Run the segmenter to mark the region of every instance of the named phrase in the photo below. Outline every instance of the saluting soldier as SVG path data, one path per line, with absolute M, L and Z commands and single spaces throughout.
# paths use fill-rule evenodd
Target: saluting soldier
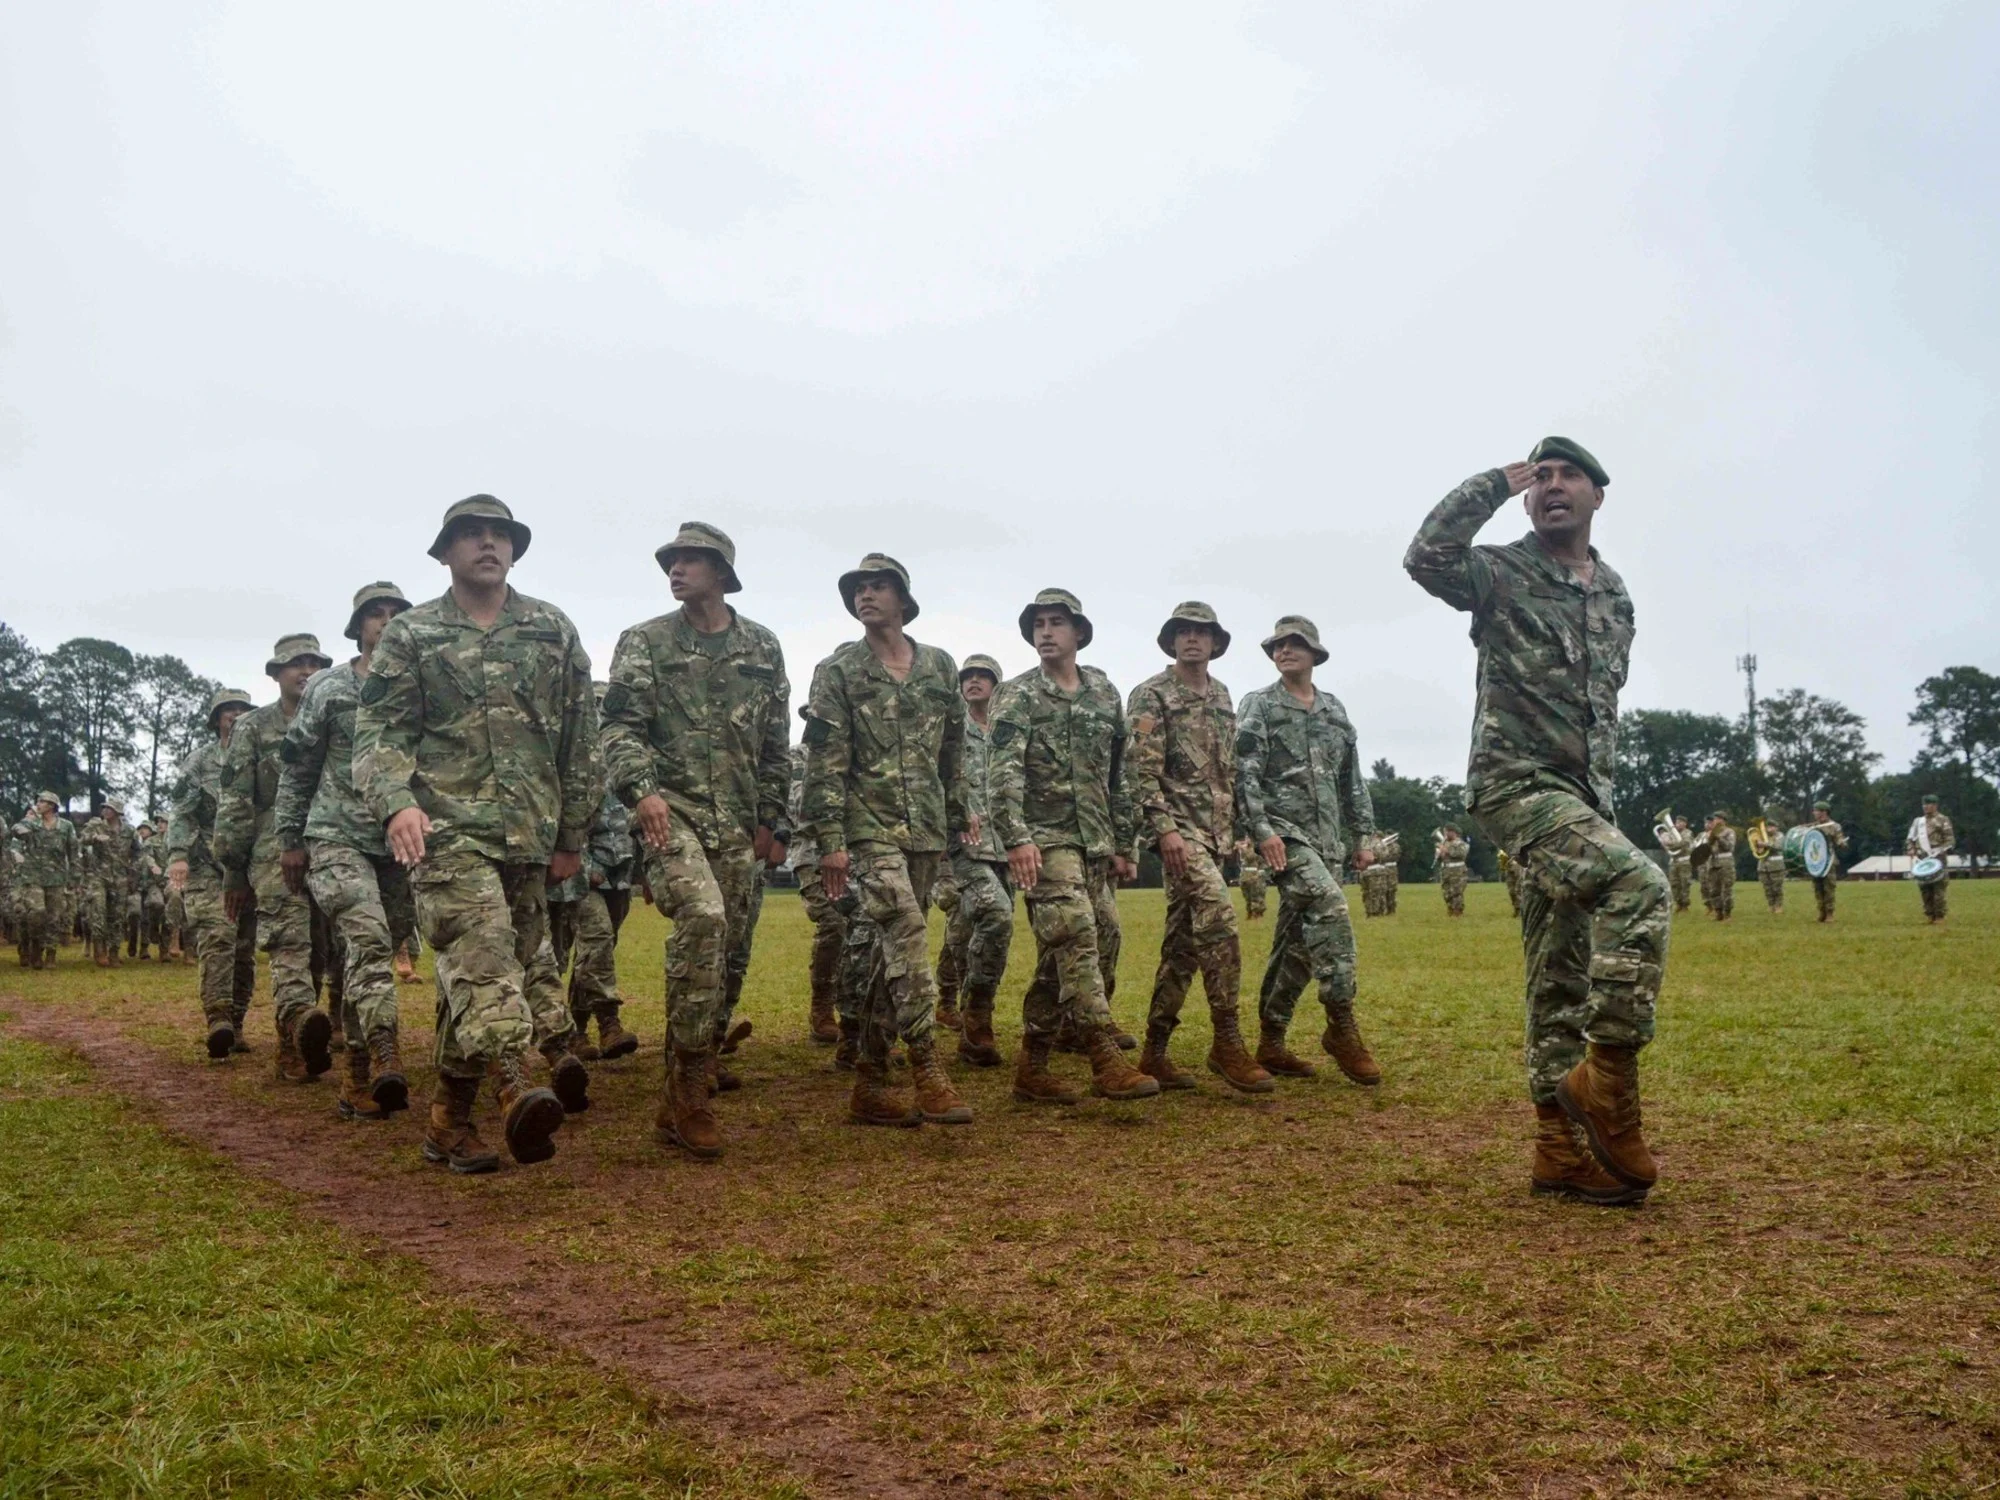
M 211 695 L 206 722 L 214 738 L 196 747 L 182 764 L 174 788 L 168 845 L 170 887 L 183 896 L 185 918 L 193 937 L 208 1056 L 216 1062 L 249 1050 L 243 1033 L 254 988 L 256 923 L 254 906 L 244 901 L 232 912 L 225 898 L 225 874 L 211 847 L 224 760 L 237 720 L 255 706 L 243 689 L 220 689 Z
M 1956 840 L 1951 821 L 1943 812 L 1936 794 L 1926 794 L 1922 799 L 1922 811 L 1907 842 L 1907 852 L 1914 858 L 1932 857 L 1948 864 L 1949 853 Z M 1948 913 L 1948 875 L 1933 882 L 1918 882 L 1924 913 L 1932 924 L 1944 921 Z
M 1641 1130 L 1637 1054 L 1650 1040 L 1671 929 L 1667 877 L 1615 825 L 1612 802 L 1618 694 L 1626 678 L 1634 629 L 1633 605 L 1621 579 L 1591 545 L 1590 532 L 1609 477 L 1591 453 L 1566 438 L 1548 437 L 1522 462 L 1487 471 L 1460 484 L 1431 510 L 1405 556 L 1405 569 L 1425 591 L 1473 617 L 1478 656 L 1475 730 L 1466 788 L 1469 811 L 1483 831 L 1525 867 L 1522 928 L 1527 982 L 1529 1091 L 1539 1117 L 1531 1189 L 1607 1205 L 1641 1200 L 1658 1175 Z M 1473 546 L 1476 534 L 1511 496 L 1525 493 L 1530 534 L 1505 546 Z M 1581 1130 L 1590 1155 L 1579 1152 L 1571 1124 Z
M 1815 801 L 1813 808 L 1813 825 L 1827 838 L 1831 862 L 1825 873 L 1812 879 L 1819 923 L 1830 922 L 1835 912 L 1840 871 L 1839 852 L 1848 848 L 1848 841 L 1840 824 L 1832 819 L 1828 800 Z
M 1470 853 L 1470 845 L 1456 824 L 1446 824 L 1442 830 L 1443 836 L 1436 847 L 1440 887 L 1448 915 L 1462 918 L 1468 877 L 1467 861 Z

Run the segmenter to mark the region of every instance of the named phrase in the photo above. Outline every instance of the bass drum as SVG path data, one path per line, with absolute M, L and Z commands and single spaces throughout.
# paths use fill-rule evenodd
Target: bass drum
M 1791 828 L 1784 836 L 1782 848 L 1787 870 L 1791 875 L 1818 879 L 1826 875 L 1834 864 L 1834 849 L 1825 834 L 1815 826 L 1809 824 Z
M 1942 883 L 1948 879 L 1948 872 L 1944 861 L 1936 857 L 1928 857 L 1915 860 L 1908 875 L 1923 887 Z

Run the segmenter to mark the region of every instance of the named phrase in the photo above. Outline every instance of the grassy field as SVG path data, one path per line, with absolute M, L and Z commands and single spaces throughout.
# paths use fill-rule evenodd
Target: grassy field
M 348 1134 L 390 1191 L 449 1206 L 475 1238 L 541 1255 L 713 1349 L 753 1348 L 802 1385 L 831 1392 L 842 1430 L 905 1458 L 923 1493 L 971 1489 L 1022 1495 L 1965 1494 L 2000 1491 L 2000 1089 L 2000 884 L 1954 886 L 1951 922 L 1927 927 L 1908 884 L 1844 887 L 1836 924 L 1815 925 L 1806 887 L 1776 919 L 1746 883 L 1731 925 L 1680 917 L 1644 1094 L 1663 1181 L 1644 1210 L 1612 1213 L 1528 1198 L 1517 939 L 1499 887 L 1474 887 L 1466 919 L 1448 922 L 1434 887 L 1405 887 L 1396 918 L 1358 922 L 1362 1022 L 1388 1081 L 1365 1094 L 1332 1073 L 1256 1099 L 1206 1079 L 1199 1095 L 1054 1112 L 1013 1105 L 1004 1072 L 957 1075 L 979 1118 L 973 1128 L 867 1132 L 844 1123 L 845 1082 L 803 1038 L 805 926 L 795 896 L 772 892 L 744 1005 L 758 1032 L 739 1057 L 747 1088 L 721 1101 L 728 1156 L 703 1166 L 652 1147 L 663 923 L 643 908 L 628 926 L 620 961 L 644 1052 L 596 1071 L 597 1109 L 565 1130 L 553 1164 L 460 1183 L 419 1166 L 416 1115 Z M 10 1041 L 0 1061 L 0 1117 L 14 1146 L 0 1170 L 0 1493 L 554 1493 L 570 1463 L 589 1465 L 584 1492 L 784 1493 L 785 1476 L 649 1409 L 646 1394 L 428 1286 L 423 1272 L 342 1227 L 338 1206 L 308 1205 L 144 1124 L 73 1060 Z M 0 1017 L 84 1016 L 184 1067 L 197 1042 L 191 969 L 79 969 L 0 976 Z M 268 1084 L 269 1020 L 252 1022 L 261 1065 L 211 1072 L 212 1085 L 280 1125 L 331 1114 L 330 1091 Z M 1163 913 L 1158 892 L 1128 892 L 1118 1014 L 1139 1032 Z M 1033 943 L 1023 932 L 1001 1015 L 1015 1017 Z M 1176 1046 L 1198 1063 L 1208 1032 L 1197 998 Z M 1246 974 L 1259 973 L 1270 923 L 1246 926 Z M 1316 1035 L 1317 1006 L 1305 1005 L 1293 1038 Z

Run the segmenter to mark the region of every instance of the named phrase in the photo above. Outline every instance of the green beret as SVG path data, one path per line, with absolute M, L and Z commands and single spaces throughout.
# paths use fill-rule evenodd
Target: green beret
M 1529 462 L 1537 463 L 1545 459 L 1561 459 L 1569 461 L 1585 472 L 1597 487 L 1606 487 L 1609 482 L 1608 474 L 1588 450 L 1571 440 L 1561 436 L 1548 436 L 1539 442 L 1529 456 Z
M 1938 795 L 1934 794 L 1924 794 L 1921 800 L 1923 804 L 1935 804 L 1939 802 Z
M 1813 810 L 1826 811 L 1830 813 L 1831 809 L 1831 805 L 1829 801 L 1823 800 L 1818 800 L 1813 803 Z

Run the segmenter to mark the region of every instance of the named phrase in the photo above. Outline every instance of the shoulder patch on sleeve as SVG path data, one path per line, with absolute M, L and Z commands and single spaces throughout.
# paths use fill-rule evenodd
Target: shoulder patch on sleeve
M 1154 715 L 1142 712 L 1131 721 L 1131 729 L 1133 734 L 1142 736 L 1151 734 L 1157 726 L 1158 721 Z
M 603 703 L 603 714 L 609 717 L 622 714 L 629 709 L 632 701 L 632 694 L 630 688 L 622 682 L 612 682 L 607 689 Z
M 1011 721 L 1003 720 L 996 724 L 992 732 L 992 743 L 997 748 L 1004 748 L 1015 738 L 1019 731 L 1019 726 Z
M 830 738 L 832 727 L 825 719 L 813 718 L 807 721 L 802 738 L 805 745 L 810 748 L 822 747 Z
M 380 702 L 387 696 L 389 689 L 388 679 L 377 673 L 371 673 L 362 686 L 359 695 L 359 701 L 365 705 L 372 705 Z

